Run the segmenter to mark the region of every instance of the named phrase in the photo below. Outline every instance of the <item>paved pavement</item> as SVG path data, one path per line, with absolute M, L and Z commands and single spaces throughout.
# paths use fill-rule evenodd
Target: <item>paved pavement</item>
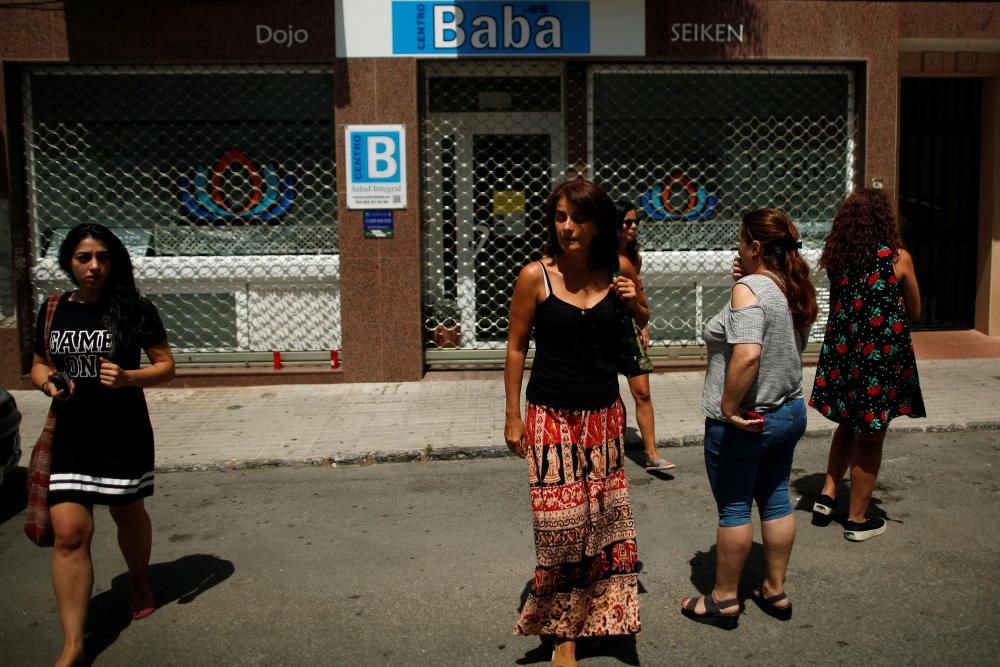
M 510 636 L 535 562 L 525 461 L 508 458 L 422 463 L 170 473 L 157 476 L 155 495 L 147 502 L 154 529 L 151 583 L 161 608 L 149 618 L 130 624 L 127 613 L 128 578 L 107 510 L 97 509 L 93 548 L 95 579 L 87 642 L 97 667 L 275 665 L 462 667 L 548 666 L 551 652 L 536 638 Z M 679 465 L 676 476 L 647 473 L 631 459 L 624 462 L 637 529 L 642 630 L 638 636 L 581 648 L 581 667 L 759 665 L 925 666 L 929 667 L 995 665 L 1000 651 L 1000 523 L 996 520 L 1000 459 L 1000 430 L 903 434 L 889 437 L 873 505 L 890 520 L 887 534 L 862 544 L 844 541 L 840 524 L 847 507 L 843 489 L 836 522 L 822 528 L 810 525 L 810 508 L 822 482 L 828 439 L 807 437 L 797 447 L 790 488 L 798 532 L 786 584 L 795 612 L 787 624 L 770 618 L 749 602 L 736 630 L 728 632 L 688 621 L 677 610 L 681 597 L 710 590 L 714 572 L 716 512 L 698 447 L 670 451 Z M 51 552 L 34 547 L 21 533 L 24 485 L 5 486 L 16 498 L 0 498 L 0 664 L 11 667 L 51 664 L 62 642 L 49 573 Z M 757 537 L 743 579 L 743 595 L 763 576 L 763 549 Z
M 299 463 L 360 463 L 506 456 L 507 452 L 502 439 L 504 400 L 501 372 L 480 373 L 476 379 L 456 379 L 449 373 L 430 373 L 421 382 L 270 386 L 231 388 L 148 389 L 147 394 L 156 440 L 158 470 L 222 469 Z M 903 431 L 1000 430 L 1000 414 L 996 398 L 1000 389 L 1000 358 L 919 361 L 919 373 L 930 417 L 922 419 L 897 418 L 890 429 Z M 651 375 L 651 392 L 656 415 L 657 439 L 661 446 L 700 445 L 704 421 L 700 407 L 703 372 L 670 372 Z M 49 403 L 38 391 L 13 391 L 24 418 L 21 431 L 27 450 L 40 432 Z M 815 435 L 831 434 L 833 424 L 810 409 L 808 433 Z M 805 368 L 804 387 L 811 388 L 815 368 Z M 635 426 L 631 400 L 626 398 L 630 426 Z M 622 396 L 629 397 L 627 385 L 622 381 Z

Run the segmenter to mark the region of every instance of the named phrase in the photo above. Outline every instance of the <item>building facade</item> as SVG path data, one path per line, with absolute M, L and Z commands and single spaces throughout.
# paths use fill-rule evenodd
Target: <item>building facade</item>
M 668 357 L 699 356 L 701 326 L 727 297 L 726 274 L 741 213 L 761 205 L 784 208 L 801 228 L 807 257 L 815 264 L 838 202 L 855 186 L 883 187 L 898 201 L 924 292 L 923 327 L 1000 333 L 1000 204 L 998 200 L 1000 9 L 994 3 L 573 0 L 530 2 L 367 0 L 272 2 L 141 3 L 119 1 L 0 4 L 0 383 L 17 387 L 30 362 L 33 317 L 44 295 L 69 287 L 55 260 L 65 230 L 83 221 L 101 222 L 118 232 L 131 250 L 140 287 L 160 308 L 182 370 L 181 382 L 418 380 L 429 366 L 494 365 L 502 361 L 509 295 L 519 267 L 541 254 L 541 206 L 554 185 L 568 178 L 588 177 L 638 207 L 654 354 Z M 821 301 L 826 297 L 825 278 L 816 274 Z

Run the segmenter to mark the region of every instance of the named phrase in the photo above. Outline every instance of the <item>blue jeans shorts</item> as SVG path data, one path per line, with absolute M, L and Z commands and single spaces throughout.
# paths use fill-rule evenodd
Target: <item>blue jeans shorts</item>
M 792 508 L 788 491 L 788 487 L 795 445 L 804 433 L 806 425 L 805 403 L 801 398 L 787 402 L 772 412 L 766 413 L 763 432 L 748 432 L 727 423 L 706 418 L 704 445 L 705 462 L 710 484 L 718 507 L 720 527 L 733 527 L 751 523 L 751 503 L 755 500 L 762 521 L 775 520 L 791 514 Z

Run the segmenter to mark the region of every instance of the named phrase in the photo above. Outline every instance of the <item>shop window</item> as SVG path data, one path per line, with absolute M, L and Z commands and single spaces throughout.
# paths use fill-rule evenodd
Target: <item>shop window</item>
M 828 231 L 838 202 L 850 191 L 853 178 L 853 82 L 849 68 L 789 67 L 645 67 L 597 68 L 592 75 L 593 177 L 619 196 L 643 204 L 639 216 L 649 222 L 640 228 L 640 243 L 645 250 L 727 250 L 733 245 L 733 227 L 746 211 L 769 205 L 786 211 L 800 228 L 807 246 L 818 247 Z
M 114 229 L 141 229 L 150 232 L 145 254 L 153 256 L 202 255 L 283 255 L 335 253 L 337 245 L 333 89 L 331 73 L 301 71 L 93 70 L 40 70 L 30 75 L 29 137 L 31 161 L 32 209 L 40 254 L 46 254 L 58 231 L 82 221 L 100 222 Z
M 34 258 L 32 273 L 37 298 L 70 286 L 55 264 L 59 244 L 69 229 L 82 221 L 106 224 L 124 240 L 134 260 L 137 283 L 159 306 L 176 350 L 187 354 L 229 352 L 243 354 L 232 362 L 271 364 L 271 351 L 315 352 L 317 363 L 329 363 L 329 351 L 340 347 L 339 275 L 333 73 L 330 67 L 263 66 L 93 67 L 45 66 L 25 69 L 24 106 L 28 191 Z

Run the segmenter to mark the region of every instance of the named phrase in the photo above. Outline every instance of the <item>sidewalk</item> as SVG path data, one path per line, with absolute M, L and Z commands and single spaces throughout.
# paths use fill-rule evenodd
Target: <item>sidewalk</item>
M 482 373 L 479 379 L 451 379 L 448 374 L 428 374 L 422 382 L 380 383 L 146 390 L 156 439 L 157 469 L 163 471 L 305 464 L 343 464 L 504 456 L 508 453 L 502 438 L 505 405 L 501 372 Z M 897 418 L 890 430 L 933 431 L 1000 428 L 996 398 L 1000 390 L 1000 358 L 919 361 L 919 372 L 929 417 L 922 419 Z M 701 445 L 703 422 L 700 407 L 703 372 L 656 373 L 650 378 L 659 446 Z M 13 391 L 22 415 L 23 465 L 44 422 L 49 400 L 38 391 Z M 807 435 L 830 435 L 835 425 L 810 409 Z M 635 428 L 634 408 L 624 379 L 620 386 L 629 414 L 628 424 Z M 804 386 L 807 396 L 812 386 L 814 367 L 804 369 Z

